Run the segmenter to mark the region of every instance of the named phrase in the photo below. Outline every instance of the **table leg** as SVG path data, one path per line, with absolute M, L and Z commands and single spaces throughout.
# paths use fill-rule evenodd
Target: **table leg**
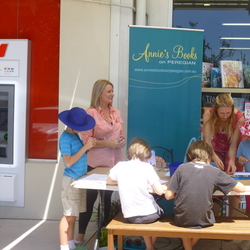
M 95 241 L 94 248 L 94 250 L 100 249 L 99 248 L 99 238 L 101 233 L 102 225 L 103 227 L 104 211 L 104 207 L 105 191 L 103 190 L 98 190 L 98 193 L 100 197 L 98 213 L 98 224 L 97 237 Z
M 109 230 L 108 230 L 108 250 L 114 250 L 114 238 L 113 231 Z

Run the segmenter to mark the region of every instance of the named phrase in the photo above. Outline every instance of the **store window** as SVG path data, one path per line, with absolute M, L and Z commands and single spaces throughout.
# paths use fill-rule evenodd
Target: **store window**
M 173 27 L 191 28 L 198 29 L 204 29 L 204 56 L 203 60 L 214 64 L 214 66 L 219 66 L 220 60 L 239 60 L 245 65 L 250 65 L 250 16 L 248 8 L 247 10 L 248 5 L 239 9 L 231 7 L 230 8 L 225 4 L 223 10 L 223 5 L 220 5 L 220 8 L 207 8 L 195 5 L 188 5 L 188 1 L 185 1 L 186 6 L 180 5 L 174 5 L 173 22 Z M 173 1 L 177 3 L 182 1 Z
M 218 0 L 204 1 L 188 1 L 174 0 L 173 27 L 183 28 L 200 29 L 204 29 L 204 38 L 203 69 L 202 82 L 201 119 L 203 113 L 206 108 L 211 106 L 216 96 L 220 93 L 230 93 L 234 99 L 235 107 L 242 111 L 246 118 L 250 118 L 250 109 L 247 110 L 248 105 L 250 108 L 250 1 L 246 0 L 238 1 L 222 1 Z

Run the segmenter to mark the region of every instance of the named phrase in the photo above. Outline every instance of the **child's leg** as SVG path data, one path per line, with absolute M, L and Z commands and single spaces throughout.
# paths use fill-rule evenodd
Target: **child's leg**
M 250 215 L 250 197 L 248 194 L 246 197 L 245 195 L 246 205 L 246 213 L 249 217 Z
M 60 241 L 60 245 L 68 245 L 68 239 L 67 235 L 68 227 L 68 223 L 66 217 L 67 216 L 63 216 L 60 222 L 59 227 Z
M 59 228 L 60 240 L 60 245 L 68 245 L 68 241 L 73 239 L 74 233 L 74 228 L 75 224 L 76 216 L 63 216 L 60 222 Z
M 146 250 L 154 250 L 154 246 L 152 238 L 155 238 L 154 242 L 155 244 L 156 238 L 156 237 L 147 236 L 143 236 L 144 241 L 146 245 Z
M 192 238 L 182 238 L 183 245 L 185 250 L 192 250 Z
M 228 200 L 230 205 L 238 209 L 239 208 L 240 196 L 238 196 L 232 195 L 234 196 L 229 196 Z M 236 210 L 230 207 L 229 208 L 229 215 L 230 217 L 234 217 L 236 214 Z
M 183 245 L 185 250 L 192 250 L 192 247 L 198 242 L 199 238 L 182 238 Z
M 193 246 L 198 242 L 199 238 L 192 238 L 192 246 Z
M 154 246 L 157 239 L 157 237 L 151 237 L 152 243 L 153 247 Z
M 69 228 L 68 229 L 68 241 L 73 240 L 74 238 L 74 230 L 75 226 L 76 216 L 66 216 L 66 217 L 68 221 Z

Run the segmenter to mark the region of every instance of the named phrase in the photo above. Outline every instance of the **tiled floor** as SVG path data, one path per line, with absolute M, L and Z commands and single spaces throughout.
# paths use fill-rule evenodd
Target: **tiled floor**
M 59 250 L 59 232 L 58 234 L 59 221 L 47 221 L 43 222 L 35 220 L 18 220 L 0 219 L 0 249 L 5 250 Z M 207 240 L 200 240 L 197 244 L 192 250 L 239 250 L 238 247 L 240 241 L 235 241 Z M 180 249 L 181 243 L 180 239 L 172 238 L 157 238 L 156 249 L 159 250 L 175 250 Z M 87 231 L 85 239 L 86 245 L 88 248 L 88 250 L 93 250 L 94 246 L 95 238 L 96 226 L 96 222 L 90 222 Z M 243 250 L 250 250 L 250 246 L 249 248 Z M 76 227 L 77 230 L 77 224 Z
M 60 250 L 59 235 L 59 221 L 46 221 L 44 222 L 36 220 L 18 220 L 0 219 L 0 249 L 3 250 L 56 250 Z M 92 238 L 96 231 L 96 222 L 90 222 L 88 228 L 86 235 L 86 241 Z M 77 224 L 75 232 L 77 232 Z

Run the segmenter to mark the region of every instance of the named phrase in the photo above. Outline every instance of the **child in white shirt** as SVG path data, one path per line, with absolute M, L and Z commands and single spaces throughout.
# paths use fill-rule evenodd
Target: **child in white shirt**
M 151 149 L 147 142 L 139 138 L 134 138 L 131 142 L 127 152 L 128 161 L 120 162 L 115 165 L 111 170 L 106 183 L 112 185 L 118 183 L 119 195 L 120 195 L 122 210 L 124 217 L 127 218 L 130 223 L 145 224 L 154 222 L 162 217 L 164 213 L 163 209 L 156 203 L 153 196 L 148 191 L 148 185 L 152 186 L 155 192 L 159 195 L 164 194 L 164 189 L 161 184 L 159 178 L 152 165 L 147 162 L 151 155 Z M 154 245 L 157 237 L 147 236 L 143 236 L 146 246 L 146 250 L 154 250 Z

